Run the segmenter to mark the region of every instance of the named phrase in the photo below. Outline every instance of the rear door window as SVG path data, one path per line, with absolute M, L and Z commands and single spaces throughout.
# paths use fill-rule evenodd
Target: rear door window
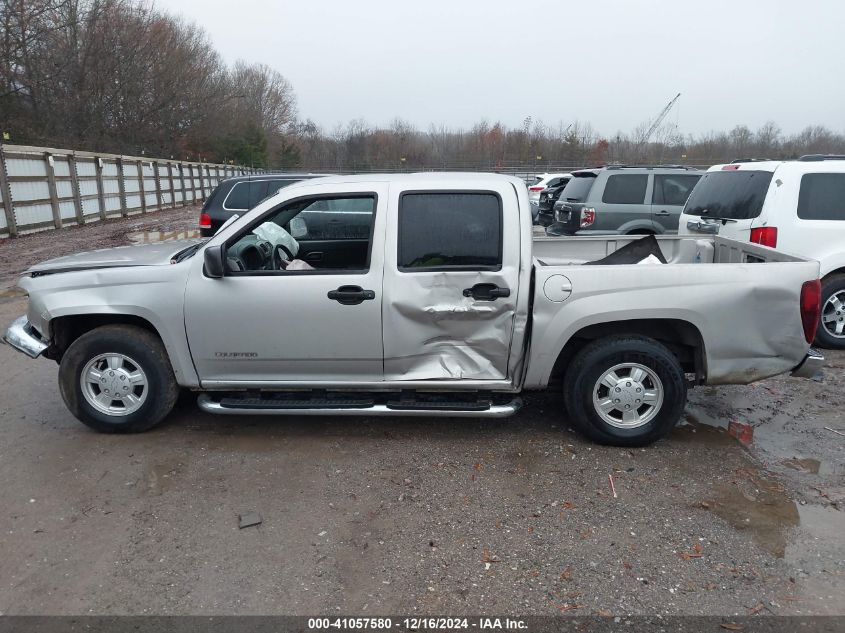
M 688 197 L 683 213 L 690 215 L 739 220 L 759 217 L 774 172 L 748 170 L 710 171 L 704 175 Z
M 811 220 L 845 220 L 845 173 L 810 173 L 802 175 L 800 187 L 797 214 L 800 219 Z
M 401 196 L 399 208 L 398 266 L 401 271 L 412 272 L 441 269 L 484 270 L 500 270 L 502 262 L 502 206 L 500 198 L 494 193 L 427 192 L 423 193 L 406 193 Z
M 609 176 L 602 197 L 602 202 L 612 204 L 643 204 L 645 200 L 645 195 L 648 184 L 648 174 L 616 174 Z
M 672 206 L 683 206 L 700 177 L 695 175 L 654 175 L 653 204 L 662 204 Z

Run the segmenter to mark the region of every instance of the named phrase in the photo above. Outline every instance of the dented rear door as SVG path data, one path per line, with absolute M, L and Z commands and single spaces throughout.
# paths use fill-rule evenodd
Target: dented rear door
M 492 184 L 488 178 L 481 188 L 453 189 L 448 185 L 459 181 L 432 181 L 419 188 L 420 181 L 415 181 L 412 190 L 394 182 L 390 193 L 384 275 L 383 327 L 385 380 L 510 380 L 509 359 L 516 320 L 520 273 L 520 221 L 516 191 L 509 181 Z

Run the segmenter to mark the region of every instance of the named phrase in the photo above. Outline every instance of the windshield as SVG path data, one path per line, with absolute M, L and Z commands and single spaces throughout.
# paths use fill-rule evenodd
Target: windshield
M 690 215 L 738 220 L 755 218 L 760 215 L 768 188 L 774 172 L 745 170 L 707 172 L 694 188 L 685 205 L 684 213 Z
M 583 174 L 574 174 L 570 181 L 566 185 L 561 194 L 559 199 L 573 202 L 585 202 L 592 186 L 595 181 L 596 175 L 591 173 L 585 173 Z

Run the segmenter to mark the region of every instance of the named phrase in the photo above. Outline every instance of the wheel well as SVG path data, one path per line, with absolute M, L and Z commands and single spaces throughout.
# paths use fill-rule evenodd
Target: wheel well
M 627 235 L 654 235 L 655 233 L 654 231 L 646 229 L 636 229 L 628 232 Z
M 147 330 L 158 336 L 158 332 L 150 321 L 134 315 L 112 314 L 83 314 L 58 317 L 50 321 L 51 337 L 51 343 L 44 355 L 54 360 L 60 361 L 64 353 L 73 342 L 84 334 L 98 327 L 117 324 L 134 325 Z
M 823 276 L 823 280 L 833 276 L 845 274 L 845 267 L 841 267 L 841 268 L 836 269 L 829 272 L 825 275 Z
M 566 368 L 573 357 L 584 347 L 593 340 L 618 335 L 638 335 L 650 337 L 662 343 L 673 352 L 680 362 L 685 373 L 695 374 L 697 383 L 702 382 L 706 375 L 706 368 L 703 339 L 698 329 L 689 322 L 675 319 L 636 319 L 632 320 L 601 323 L 588 326 L 580 330 L 571 337 L 559 354 L 552 371 L 551 380 L 562 380 Z

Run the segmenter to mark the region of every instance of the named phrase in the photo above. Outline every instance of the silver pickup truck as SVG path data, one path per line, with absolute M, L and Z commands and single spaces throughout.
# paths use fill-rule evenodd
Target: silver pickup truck
M 688 386 L 751 382 L 788 371 L 807 378 L 819 370 L 823 358 L 810 348 L 819 311 L 819 264 L 764 247 L 714 236 L 659 237 L 647 257 L 625 255 L 640 237 L 533 238 L 527 189 L 519 179 L 489 174 L 411 174 L 320 178 L 291 185 L 226 225 L 210 239 L 108 249 L 54 259 L 26 270 L 18 285 L 29 294 L 28 313 L 9 327 L 4 340 L 33 358 L 43 355 L 59 363 L 59 386 L 66 405 L 80 421 L 102 432 L 136 432 L 150 429 L 168 415 L 181 389 L 197 390 L 201 409 L 217 414 L 508 416 L 521 408 L 520 391 L 562 387 L 566 409 L 559 414 L 596 442 L 628 446 L 645 445 L 669 433 L 683 412 Z

